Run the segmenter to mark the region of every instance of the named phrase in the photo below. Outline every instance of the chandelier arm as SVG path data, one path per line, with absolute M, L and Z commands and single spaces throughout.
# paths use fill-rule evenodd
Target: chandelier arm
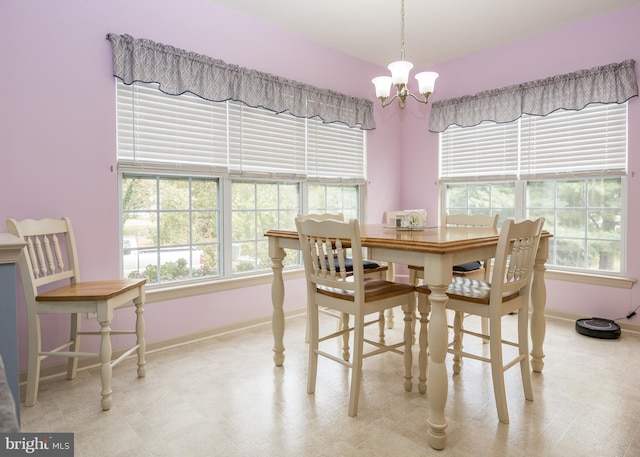
M 410 92 L 407 92 L 407 95 L 411 96 L 412 98 L 421 103 L 427 104 L 428 102 L 428 98 L 430 94 L 428 91 L 425 96 L 425 94 L 422 94 L 423 98 L 421 99 L 417 97 L 417 96 Z
M 383 108 L 389 106 L 394 100 L 398 98 L 398 97 L 397 93 L 396 95 L 393 95 L 393 97 L 385 99 L 386 100 L 381 100 L 382 102 L 382 106 Z

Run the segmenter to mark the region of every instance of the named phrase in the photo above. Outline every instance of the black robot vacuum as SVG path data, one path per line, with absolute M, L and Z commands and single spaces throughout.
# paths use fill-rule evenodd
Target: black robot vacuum
M 595 317 L 592 318 L 578 319 L 575 325 L 576 331 L 580 334 L 596 338 L 607 339 L 616 339 L 620 337 L 621 333 L 621 329 L 619 325 L 612 320 Z

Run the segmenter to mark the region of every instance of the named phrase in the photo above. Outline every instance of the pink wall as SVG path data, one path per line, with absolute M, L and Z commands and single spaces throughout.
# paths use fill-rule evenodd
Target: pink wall
M 84 280 L 114 277 L 118 272 L 118 217 L 117 174 L 110 169 L 116 165 L 115 108 L 115 88 L 111 70 L 111 46 L 105 38 L 109 32 L 147 38 L 240 65 L 355 96 L 370 97 L 373 91 L 370 79 L 382 71 L 377 67 L 271 27 L 204 0 L 115 0 L 102 2 L 31 0 L 5 0 L 0 3 L 0 42 L 2 46 L 2 70 L 0 74 L 0 195 L 0 231 L 4 231 L 4 219 L 11 217 L 18 219 L 69 216 L 74 222 Z M 146 312 L 148 342 L 271 315 L 270 287 L 266 285 L 147 305 Z M 394 207 L 399 200 L 400 174 L 398 139 L 399 123 L 393 119 L 379 122 L 380 128 L 369 135 L 370 201 L 377 203 L 367 210 L 372 222 L 379 219 L 380 207 Z M 289 309 L 301 306 L 305 303 L 304 281 L 288 283 L 285 307 Z M 20 290 L 18 316 L 21 367 L 26 359 L 26 318 Z M 43 319 L 48 332 L 62 338 L 68 333 L 66 320 L 56 316 Z M 126 312 L 115 318 L 123 323 L 132 320 Z M 336 79 L 337 72 L 348 76 Z
M 462 58 L 446 62 L 428 69 L 440 73 L 433 101 L 477 93 L 481 91 L 511 85 L 630 59 L 640 60 L 640 7 L 636 6 L 575 25 L 552 31 Z M 438 135 L 428 132 L 422 109 L 412 104 L 402 123 L 403 178 L 402 201 L 404 207 L 426 207 L 432 216 L 438 213 L 438 200 L 436 192 L 438 143 Z M 615 319 L 625 316 L 640 303 L 636 285 L 632 290 L 547 280 L 547 307 L 573 314 L 606 317 Z M 640 169 L 640 99 L 634 98 L 629 103 L 629 171 L 637 173 Z M 629 176 L 628 233 L 632 234 L 640 232 L 640 208 L 635 197 L 640 191 L 639 178 Z M 639 243 L 637 237 L 630 236 L 627 243 L 628 261 L 627 277 L 636 278 L 640 275 Z M 628 322 L 640 323 L 640 314 Z M 437 219 L 429 217 L 429 223 L 435 223 Z
M 203 0 L 115 0 L 100 2 L 65 0 L 0 1 L 0 39 L 3 64 L 0 79 L 0 219 L 70 216 L 74 222 L 84 279 L 110 278 L 118 273 L 118 211 L 116 161 L 114 83 L 111 73 L 111 47 L 104 37 L 110 32 L 150 39 L 241 65 L 355 96 L 373 98 L 371 78 L 386 71 Z M 638 33 L 633 26 L 640 18 L 640 7 L 624 12 L 434 67 L 440 73 L 435 100 L 637 57 Z M 368 134 L 368 199 L 365 222 L 379 222 L 384 209 L 404 207 L 427 207 L 431 223 L 436 214 L 437 136 L 427 132 L 429 107 L 411 105 L 405 110 L 376 108 L 377 129 Z M 267 285 L 147 305 L 147 334 L 150 342 L 271 314 L 270 289 Z M 633 304 L 630 291 L 550 282 L 548 306 L 583 314 L 619 317 Z M 285 309 L 300 307 L 305 301 L 303 281 L 288 282 Z M 26 336 L 24 305 L 19 303 L 19 331 L 21 363 L 24 368 Z M 630 128 L 630 169 L 637 168 L 638 134 Z M 66 335 L 66 323 L 57 317 L 46 320 L 47 330 Z M 629 106 L 632 127 L 640 117 L 635 99 Z M 630 233 L 638 231 L 638 214 L 631 208 Z M 639 260 L 631 259 L 630 276 L 638 274 Z M 636 180 L 630 179 L 631 192 L 637 191 Z M 117 318 L 129 322 L 129 315 Z

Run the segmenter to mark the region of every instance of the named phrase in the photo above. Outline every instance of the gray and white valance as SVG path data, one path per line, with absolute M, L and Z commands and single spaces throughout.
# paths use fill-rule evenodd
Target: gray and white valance
M 498 123 L 506 123 L 514 121 L 524 114 L 543 116 L 559 109 L 579 110 L 591 103 L 623 103 L 638 94 L 634 59 L 590 69 L 498 89 L 485 91 L 472 96 L 466 96 L 434 102 L 431 109 L 429 130 L 436 133 L 445 131 L 450 125 L 457 125 L 461 127 L 469 127 L 477 125 L 484 121 L 492 121 Z
M 373 102 L 290 80 L 277 76 L 229 64 L 219 60 L 145 39 L 136 39 L 128 35 L 107 34 L 107 38 L 113 45 L 113 74 L 127 84 L 137 82 L 158 83 L 160 91 L 172 95 L 178 95 L 189 92 L 208 100 L 218 102 L 229 100 L 240 101 L 251 107 L 261 107 L 278 113 L 287 112 L 297 117 L 308 118 L 318 117 L 327 123 L 337 122 L 364 129 L 374 129 Z

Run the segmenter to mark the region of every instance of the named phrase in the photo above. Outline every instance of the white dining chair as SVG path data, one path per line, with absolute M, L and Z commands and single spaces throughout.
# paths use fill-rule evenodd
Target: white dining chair
M 451 214 L 445 216 L 444 225 L 449 226 L 491 228 L 496 229 L 499 215 L 498 214 L 492 215 Z M 488 279 L 489 275 L 490 259 L 485 259 L 454 266 L 453 271 L 454 276 L 458 276 L 467 277 L 475 279 Z M 419 281 L 424 279 L 424 266 L 409 266 L 409 279 L 411 283 L 417 286 Z
M 407 210 L 395 210 L 385 211 L 383 217 L 384 222 L 387 227 L 397 227 L 396 220 L 398 216 L 404 216 L 410 219 L 411 224 L 417 228 L 421 228 L 425 226 L 427 217 L 427 213 L 426 209 L 411 209 Z M 392 309 L 386 311 L 386 324 L 388 329 L 392 329 L 394 326 L 394 310 Z M 391 281 L 396 281 L 396 265 L 393 263 L 386 263 L 389 269 L 387 279 Z
M 388 276 L 389 267 L 385 264 L 363 258 L 362 263 L 364 272 L 364 276 L 377 279 L 386 279 Z M 296 216 L 302 220 L 311 218 L 317 220 L 333 220 L 344 221 L 344 215 L 341 213 L 314 213 L 305 215 Z M 321 308 L 319 311 L 323 314 L 328 315 L 337 319 L 337 328 L 348 328 L 349 324 L 348 319 L 348 315 L 345 316 L 330 309 Z M 348 360 L 350 356 L 349 335 L 345 333 L 343 344 L 343 359 Z M 381 314 L 379 322 L 379 337 L 380 341 L 384 342 L 385 334 L 385 315 Z M 347 255 L 345 258 L 345 269 L 348 277 L 353 274 L 353 259 Z M 337 257 L 334 252 L 332 257 L 327 257 L 326 261 L 334 261 L 335 267 L 339 269 L 337 262 Z M 305 341 L 309 342 L 308 329 L 308 324 Z
M 476 315 L 489 320 L 489 333 L 478 333 L 466 330 L 461 319 L 454 324 L 454 335 L 448 351 L 459 358 L 458 367 L 454 358 L 454 374 L 460 372 L 460 364 L 463 357 L 488 362 L 491 367 L 494 394 L 499 421 L 505 424 L 509 422 L 505 390 L 504 371 L 516 365 L 520 366 L 525 399 L 533 401 L 533 391 L 531 382 L 529 354 L 529 296 L 535 259 L 544 221 L 543 217 L 534 221 L 526 220 L 516 223 L 511 219 L 506 219 L 501 228 L 490 282 L 477 280 L 466 277 L 455 277 L 447 291 L 448 298 L 447 307 L 459 314 Z M 463 335 L 478 337 L 489 341 L 489 358 L 480 352 L 472 353 L 463 350 Z M 503 339 L 502 318 L 513 313 L 517 313 L 517 341 Z M 513 346 L 517 348 L 517 356 L 507 362 L 503 361 L 503 345 Z M 424 304 L 431 292 L 427 284 L 416 288 L 420 302 Z
M 67 358 L 67 380 L 76 378 L 79 357 L 96 357 L 100 363 L 100 376 L 102 387 L 101 405 L 103 410 L 110 410 L 112 403 L 112 368 L 126 357 L 136 352 L 138 365 L 137 372 L 138 377 L 144 377 L 146 373 L 143 309 L 146 279 L 125 280 L 120 279 L 80 282 L 80 271 L 74 234 L 70 219 L 65 217 L 59 219 L 23 220 L 7 219 L 8 232 L 23 239 L 27 242 L 19 257 L 19 267 L 27 309 L 28 347 L 27 382 L 25 406 L 35 406 L 38 396 L 41 361 L 47 357 L 54 356 Z M 55 349 L 42 350 L 42 330 L 39 317 L 44 314 L 66 314 L 70 316 L 70 338 Z M 116 309 L 132 304 L 135 315 L 135 330 L 112 331 L 111 324 Z M 135 334 L 135 342 L 116 359 L 112 360 L 111 334 Z M 99 352 L 80 352 L 80 335 L 100 336 Z M 86 313 L 95 313 L 101 331 L 93 332 L 80 331 L 81 316 Z
M 456 227 L 469 227 L 490 228 L 497 229 L 498 214 L 491 215 L 469 214 L 452 214 L 445 216 L 444 225 Z M 485 259 L 470 262 L 463 264 L 454 266 L 452 273 L 455 277 L 465 277 L 471 279 L 484 280 L 488 280 L 490 276 L 491 259 Z M 418 286 L 421 280 L 424 280 L 424 266 L 413 266 L 409 265 L 409 282 L 415 286 Z M 487 319 L 481 319 L 483 332 L 488 334 L 488 323 Z M 458 315 L 455 319 L 463 319 L 464 315 Z
M 410 390 L 411 378 L 411 320 L 414 291 L 413 286 L 374 278 L 365 278 L 363 264 L 359 225 L 357 219 L 346 222 L 331 220 L 318 220 L 298 217 L 296 223 L 301 246 L 307 284 L 309 331 L 309 360 L 307 390 L 309 394 L 315 393 L 319 355 L 351 369 L 348 416 L 357 416 L 361 384 L 363 358 L 388 352 L 403 354 L 405 364 L 405 389 Z M 381 313 L 396 306 L 402 306 L 405 314 L 405 329 L 402 341 L 390 344 L 366 338 L 365 327 L 379 322 Z M 354 318 L 352 326 L 320 335 L 319 312 L 323 307 Z M 348 361 L 331 352 L 330 346 L 324 343 L 335 338 L 341 338 L 349 332 L 353 337 L 353 353 Z M 353 270 L 351 275 L 346 274 L 345 261 L 347 248 L 351 250 Z M 326 256 L 335 256 L 336 262 L 325 262 Z M 365 321 L 366 316 L 376 314 L 376 320 Z M 365 352 L 364 343 L 374 348 Z

